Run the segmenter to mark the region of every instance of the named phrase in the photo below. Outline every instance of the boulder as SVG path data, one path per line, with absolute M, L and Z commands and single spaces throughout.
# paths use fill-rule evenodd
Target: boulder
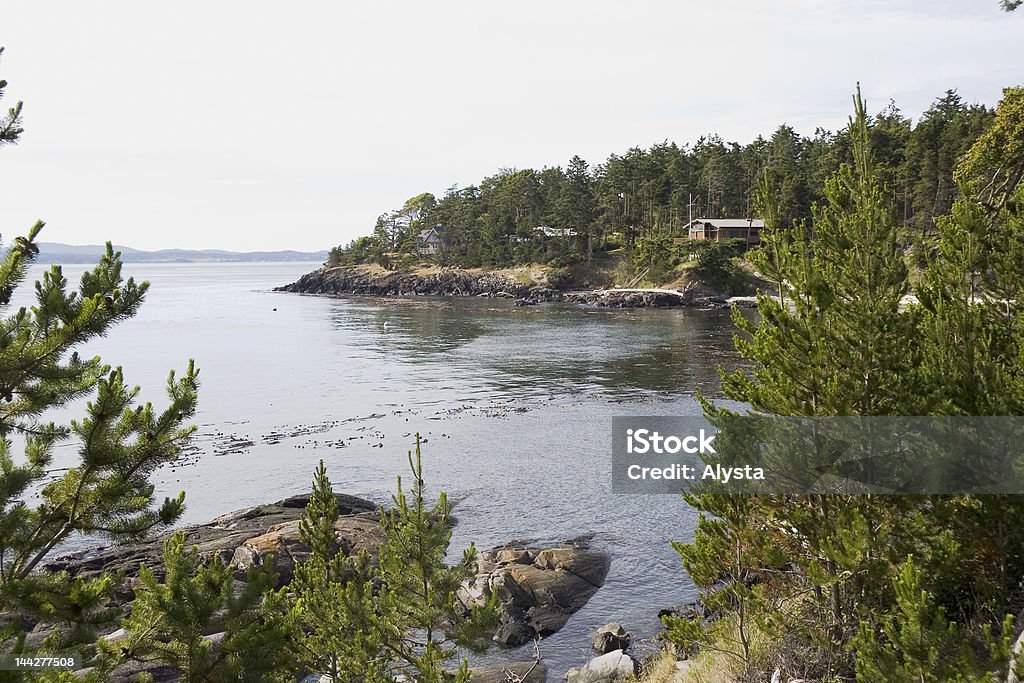
M 28 616 L 15 613 L 16 612 L 0 612 L 0 630 L 10 627 L 14 627 L 19 630 L 28 631 L 32 630 L 35 626 L 36 622 Z
M 247 539 L 235 549 L 230 560 L 239 576 L 243 576 L 254 567 L 260 566 L 267 556 L 272 556 L 273 570 L 278 574 L 277 587 L 287 585 L 293 579 L 295 566 L 308 558 L 310 549 L 299 540 L 299 519 L 271 526 L 264 534 Z M 335 525 L 339 550 L 347 555 L 364 551 L 374 555 L 382 542 L 378 513 L 360 513 L 337 518 Z
M 624 650 L 628 649 L 631 641 L 631 634 L 627 631 L 618 623 L 610 623 L 598 629 L 592 637 L 592 646 L 595 651 L 602 653 L 607 653 L 617 650 Z
M 472 677 L 472 683 L 510 683 L 509 673 L 521 683 L 547 683 L 547 669 L 543 662 L 537 661 L 527 661 L 525 662 L 513 662 L 474 667 L 470 669 Z
M 626 654 L 621 650 L 616 650 L 609 653 L 596 657 L 580 668 L 571 668 L 566 675 L 567 683 L 610 683 L 616 680 L 636 676 L 639 672 L 639 666 L 636 660 Z
M 180 681 L 181 677 L 181 670 L 155 662 L 142 662 L 130 661 L 116 667 L 111 673 L 108 682 L 113 683 L 135 683 L 139 678 L 139 674 L 148 673 L 153 683 L 170 683 Z
M 127 630 L 123 628 L 119 628 L 103 637 L 107 642 L 112 644 L 118 642 L 127 638 L 128 634 Z
M 501 608 L 499 622 L 492 640 L 500 644 L 510 647 L 515 647 L 529 642 L 538 635 L 535 629 L 527 620 L 525 612 L 518 608 L 514 607 L 509 609 Z
M 471 605 L 483 603 L 493 595 L 500 603 L 499 625 L 493 639 L 500 644 L 513 647 L 525 644 L 537 636 L 548 636 L 561 629 L 572 614 L 581 608 L 603 584 L 611 561 L 606 553 L 591 550 L 580 540 L 547 548 L 538 548 L 514 543 L 478 553 L 477 574 L 460 588 L 458 599 L 468 612 Z

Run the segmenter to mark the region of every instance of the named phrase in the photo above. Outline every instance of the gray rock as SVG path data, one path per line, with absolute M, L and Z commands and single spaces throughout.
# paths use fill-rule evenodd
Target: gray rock
M 125 628 L 119 628 L 103 637 L 109 643 L 115 643 L 125 639 L 129 635 Z
M 522 617 L 517 618 L 509 615 L 509 612 L 503 610 L 497 629 L 492 639 L 496 642 L 509 647 L 515 647 L 530 642 L 536 636 L 536 632 L 532 626 Z
M 547 683 L 547 669 L 543 662 L 528 661 L 524 662 L 511 662 L 470 668 L 473 683 L 508 683 L 509 679 L 507 674 L 510 673 L 524 683 Z
M 250 507 L 223 515 L 208 523 L 184 528 L 187 546 L 197 546 L 200 562 L 207 561 L 216 556 L 226 563 L 233 561 L 238 548 L 276 530 L 281 546 L 289 550 L 289 559 L 282 558 L 280 570 L 289 580 L 294 562 L 293 550 L 297 556 L 302 552 L 287 541 L 288 532 L 279 530 L 290 523 L 297 542 L 297 523 L 309 499 L 308 494 L 290 497 L 273 504 Z M 171 535 L 165 535 L 132 545 L 87 549 L 64 555 L 48 563 L 45 568 L 51 571 L 66 571 L 73 576 L 94 577 L 105 571 L 123 571 L 129 579 L 137 577 L 140 564 L 144 563 L 161 579 L 163 575 L 163 541 Z M 377 505 L 345 494 L 336 494 L 339 502 L 339 541 L 352 536 L 353 547 L 370 547 L 365 531 L 368 519 L 376 517 Z M 135 599 L 129 580 L 127 590 L 117 598 L 124 602 Z M 253 544 L 253 550 L 259 551 L 273 545 L 268 538 Z M 249 568 L 259 557 L 251 552 L 247 558 Z
M 617 650 L 624 650 L 628 649 L 631 641 L 631 634 L 627 631 L 618 623 L 610 623 L 598 629 L 592 637 L 592 646 L 595 651 L 602 653 L 607 653 Z
M 608 289 L 602 290 L 567 292 L 562 296 L 565 300 L 575 303 L 610 308 L 631 308 L 654 307 L 662 308 L 700 305 L 689 292 L 671 292 L 667 290 L 622 290 Z
M 35 627 L 36 622 L 27 616 L 18 614 L 13 612 L 0 612 L 0 630 L 9 627 L 14 627 L 19 630 L 24 631 L 30 631 Z
M 51 623 L 39 623 L 30 630 L 25 635 L 24 645 L 27 650 L 32 651 L 40 649 L 47 638 L 55 634 L 58 630 L 58 626 Z
M 551 635 L 563 627 L 571 615 L 583 606 L 603 583 L 609 567 L 608 554 L 589 550 L 584 542 L 574 541 L 551 548 L 539 548 L 513 543 L 479 553 L 476 576 L 461 587 L 458 598 L 467 610 L 471 604 L 480 604 L 493 595 L 500 603 L 499 625 L 494 637 L 495 642 L 512 647 L 527 643 L 535 637 Z
M 272 526 L 263 534 L 247 539 L 235 549 L 230 560 L 240 577 L 255 567 L 262 565 L 264 558 L 271 556 L 274 570 L 278 575 L 277 587 L 287 585 L 293 579 L 295 567 L 309 558 L 310 550 L 299 539 L 299 520 L 294 520 Z M 335 524 L 339 550 L 347 554 L 364 550 L 374 555 L 382 540 L 378 513 L 353 514 L 339 517 Z
M 352 294 L 386 296 L 427 295 L 513 297 L 518 299 L 528 297 L 531 287 L 512 278 L 492 273 L 473 273 L 456 269 L 443 269 L 437 272 L 424 275 L 404 272 L 371 273 L 358 268 L 344 267 L 320 268 L 303 276 L 294 283 L 276 289 L 280 291 L 311 294 Z
M 596 657 L 580 668 L 571 668 L 566 675 L 567 683 L 610 683 L 616 680 L 633 676 L 639 673 L 639 665 L 634 659 L 620 650 L 616 650 L 609 653 Z
M 203 636 L 203 640 L 207 641 L 210 645 L 212 649 L 216 649 L 221 646 L 226 638 L 226 632 L 219 632 Z
M 108 679 L 110 683 L 134 683 L 141 672 L 148 672 L 152 677 L 153 683 L 173 683 L 179 681 L 181 677 L 181 670 L 155 662 L 140 662 L 130 661 L 115 668 Z

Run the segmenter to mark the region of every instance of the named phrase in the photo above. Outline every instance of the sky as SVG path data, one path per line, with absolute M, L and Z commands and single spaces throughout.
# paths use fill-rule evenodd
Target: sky
M 1007 15 L 994 0 L 733 0 L 452 2 L 263 2 L 259 0 L 169 3 L 7 0 L 0 24 L 0 77 L 9 82 L 3 107 L 24 100 L 25 133 L 18 145 L 0 149 L 0 234 L 6 242 L 42 218 L 48 223 L 40 239 L 75 244 L 115 243 L 142 249 L 215 248 L 236 250 L 325 249 L 371 231 L 377 216 L 425 190 L 440 196 L 452 185 L 468 186 L 501 169 L 564 166 L 574 153 L 596 165 L 614 153 L 666 141 L 687 145 L 710 133 L 744 144 L 786 122 L 802 134 L 845 126 L 858 81 L 873 112 L 893 101 L 914 120 L 948 89 L 956 89 L 965 100 L 995 106 L 1003 87 L 1024 83 L 1024 9 Z

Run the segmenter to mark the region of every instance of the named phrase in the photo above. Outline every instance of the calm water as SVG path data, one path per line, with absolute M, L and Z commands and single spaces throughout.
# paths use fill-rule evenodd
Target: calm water
M 677 497 L 610 494 L 610 433 L 613 414 L 697 414 L 693 391 L 718 395 L 717 365 L 735 365 L 728 312 L 692 310 L 608 311 L 562 306 L 513 307 L 507 300 L 410 298 L 394 300 L 325 298 L 272 292 L 271 287 L 293 281 L 316 264 L 128 264 L 124 271 L 153 285 L 140 314 L 85 350 L 125 369 L 127 381 L 143 386 L 143 397 L 161 406 L 168 369 L 183 369 L 191 357 L 201 369 L 198 447 L 185 464 L 157 475 L 158 496 L 187 492 L 186 523 L 207 521 L 217 514 L 307 490 L 315 464 L 323 458 L 336 489 L 387 503 L 416 432 L 423 434 L 427 482 L 456 501 L 455 547 L 488 547 L 515 539 L 546 543 L 587 535 L 613 556 L 606 586 L 558 633 L 541 644 L 553 678 L 590 656 L 588 631 L 609 621 L 619 621 L 637 636 L 650 636 L 658 629 L 657 610 L 694 598 L 693 589 L 668 541 L 691 539 L 696 515 Z M 75 283 L 84 267 L 67 267 L 64 273 Z M 74 460 L 69 447 L 58 454 L 59 466 Z M 529 658 L 528 648 L 494 657 Z M 24 287 L 15 303 L 29 302 Z

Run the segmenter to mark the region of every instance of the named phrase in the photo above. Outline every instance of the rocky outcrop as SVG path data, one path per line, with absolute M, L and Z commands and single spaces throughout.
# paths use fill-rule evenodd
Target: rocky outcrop
M 571 614 L 580 609 L 603 584 L 610 562 L 608 554 L 588 549 L 584 541 L 572 541 L 552 547 L 531 547 L 514 543 L 478 553 L 477 574 L 460 589 L 459 599 L 467 609 L 474 602 L 482 603 L 494 594 L 500 604 L 500 624 L 494 640 L 510 647 L 530 642 L 536 635 L 547 636 L 562 628 Z M 310 550 L 299 540 L 298 523 L 309 496 L 295 496 L 270 505 L 257 506 L 223 515 L 209 523 L 185 528 L 188 544 L 198 546 L 200 562 L 216 556 L 235 566 L 237 590 L 244 588 L 246 573 L 269 556 L 278 575 L 278 587 L 287 585 L 293 577 L 295 566 L 307 558 Z M 162 579 L 163 572 L 163 542 L 166 536 L 134 545 L 85 550 L 65 555 L 46 565 L 50 571 L 67 571 L 71 576 L 91 577 L 110 570 L 122 571 L 128 580 L 118 602 L 125 605 L 135 598 L 132 587 L 135 583 L 143 563 Z M 337 493 L 340 515 L 335 525 L 339 549 L 347 555 L 364 551 L 374 555 L 382 541 L 378 509 L 372 502 Z M 39 631 L 39 638 L 45 637 L 47 624 L 24 623 L 24 629 Z M 0 614 L 0 624 L 4 618 L 17 618 L 13 615 Z
M 187 546 L 196 545 L 201 562 L 218 555 L 225 563 L 246 563 L 241 575 L 268 551 L 282 556 L 275 559 L 275 569 L 284 575 L 278 580 L 283 584 L 291 578 L 290 570 L 296 559 L 305 557 L 309 552 L 298 542 L 298 521 L 308 501 L 308 494 L 288 498 L 269 505 L 255 506 L 223 515 L 208 523 L 185 528 Z M 137 577 L 140 565 L 144 563 L 160 578 L 163 574 L 163 545 L 167 535 L 131 545 L 93 548 L 64 555 L 49 563 L 46 568 L 52 571 L 66 571 L 73 576 L 94 577 L 105 571 L 121 571 L 130 579 Z M 371 502 L 344 494 L 337 494 L 340 516 L 336 526 L 341 544 L 351 550 L 373 550 L 379 542 L 378 507 Z M 123 596 L 129 600 L 135 596 Z
M 370 273 L 356 268 L 336 267 L 323 268 L 304 275 L 296 282 L 277 288 L 276 291 L 312 294 L 355 294 L 385 296 L 419 295 L 486 296 L 520 299 L 529 299 L 533 290 L 542 291 L 547 288 L 531 286 L 502 275 L 484 272 L 479 273 L 447 268 L 434 273 L 420 274 L 405 272 Z
M 728 298 L 701 287 L 687 287 L 682 290 L 660 289 L 622 289 L 564 290 L 549 286 L 529 285 L 498 273 L 465 271 L 453 268 L 427 273 L 397 272 L 374 273 L 351 267 L 325 267 L 302 276 L 299 280 L 274 290 L 296 293 L 336 295 L 410 296 L 414 295 L 465 296 L 512 299 L 516 305 L 523 306 L 558 301 L 608 308 L 676 307 L 727 308 L 734 304 L 744 308 L 755 305 L 751 297 Z
M 298 519 L 271 526 L 264 534 L 248 539 L 235 549 L 230 561 L 235 567 L 237 572 L 243 574 L 256 566 L 260 566 L 268 555 L 272 558 L 274 572 L 278 573 L 278 587 L 289 584 L 294 576 L 294 568 L 309 557 L 310 549 L 299 540 Z M 346 555 L 355 554 L 364 551 L 374 555 L 382 540 L 378 514 L 371 512 L 341 516 L 333 525 L 340 551 Z
M 677 308 L 681 307 L 711 309 L 728 309 L 735 303 L 744 307 L 745 301 L 735 300 L 693 289 L 680 290 L 660 289 L 606 289 L 602 290 L 565 292 L 562 299 L 568 302 L 607 308 Z
M 484 602 L 494 595 L 500 604 L 499 625 L 493 639 L 500 644 L 513 647 L 529 642 L 537 636 L 547 636 L 561 629 L 572 614 L 581 608 L 603 584 L 611 562 L 607 554 L 591 550 L 581 541 L 572 541 L 555 547 L 541 548 L 514 543 L 478 553 L 476 576 L 461 588 L 459 598 L 464 607 Z
M 666 290 L 626 290 L 608 289 L 604 290 L 583 291 L 566 293 L 565 300 L 574 303 L 611 308 L 626 308 L 657 307 L 661 308 L 689 306 L 693 305 L 692 298 L 683 293 Z
M 499 603 L 499 624 L 493 640 L 507 646 L 516 646 L 556 632 L 602 587 L 611 562 L 608 554 L 590 549 L 582 539 L 547 547 L 537 547 L 516 542 L 478 553 L 476 575 L 461 587 L 458 598 L 467 611 L 473 603 L 483 603 L 493 595 Z M 225 514 L 206 524 L 185 527 L 188 544 L 198 547 L 201 562 L 217 557 L 236 568 L 235 592 L 244 591 L 247 572 L 270 555 L 281 587 L 293 579 L 295 566 L 308 557 L 310 550 L 299 540 L 298 523 L 308 501 L 308 494 Z M 142 563 L 163 578 L 163 543 L 167 536 L 132 545 L 90 549 L 63 555 L 47 565 L 50 571 L 66 571 L 73 576 L 90 577 L 115 569 L 127 576 L 122 593 L 117 596 L 117 604 L 127 615 Z M 365 551 L 374 555 L 383 540 L 379 525 L 380 511 L 372 502 L 337 493 L 340 516 L 335 526 L 339 548 L 347 554 Z M 547 676 L 546 667 L 539 661 L 475 668 L 473 679 L 507 681 L 506 668 L 528 683 L 543 683 Z M 125 682 L 146 671 L 157 681 L 178 681 L 180 671 L 154 663 L 129 662 L 116 668 L 112 680 Z M 28 633 L 27 643 L 40 641 L 52 632 L 52 624 L 21 623 Z M 124 636 L 115 620 L 98 634 L 113 642 Z M 19 617 L 11 614 L 0 614 L 0 626 Z M 220 633 L 205 634 L 214 644 Z

